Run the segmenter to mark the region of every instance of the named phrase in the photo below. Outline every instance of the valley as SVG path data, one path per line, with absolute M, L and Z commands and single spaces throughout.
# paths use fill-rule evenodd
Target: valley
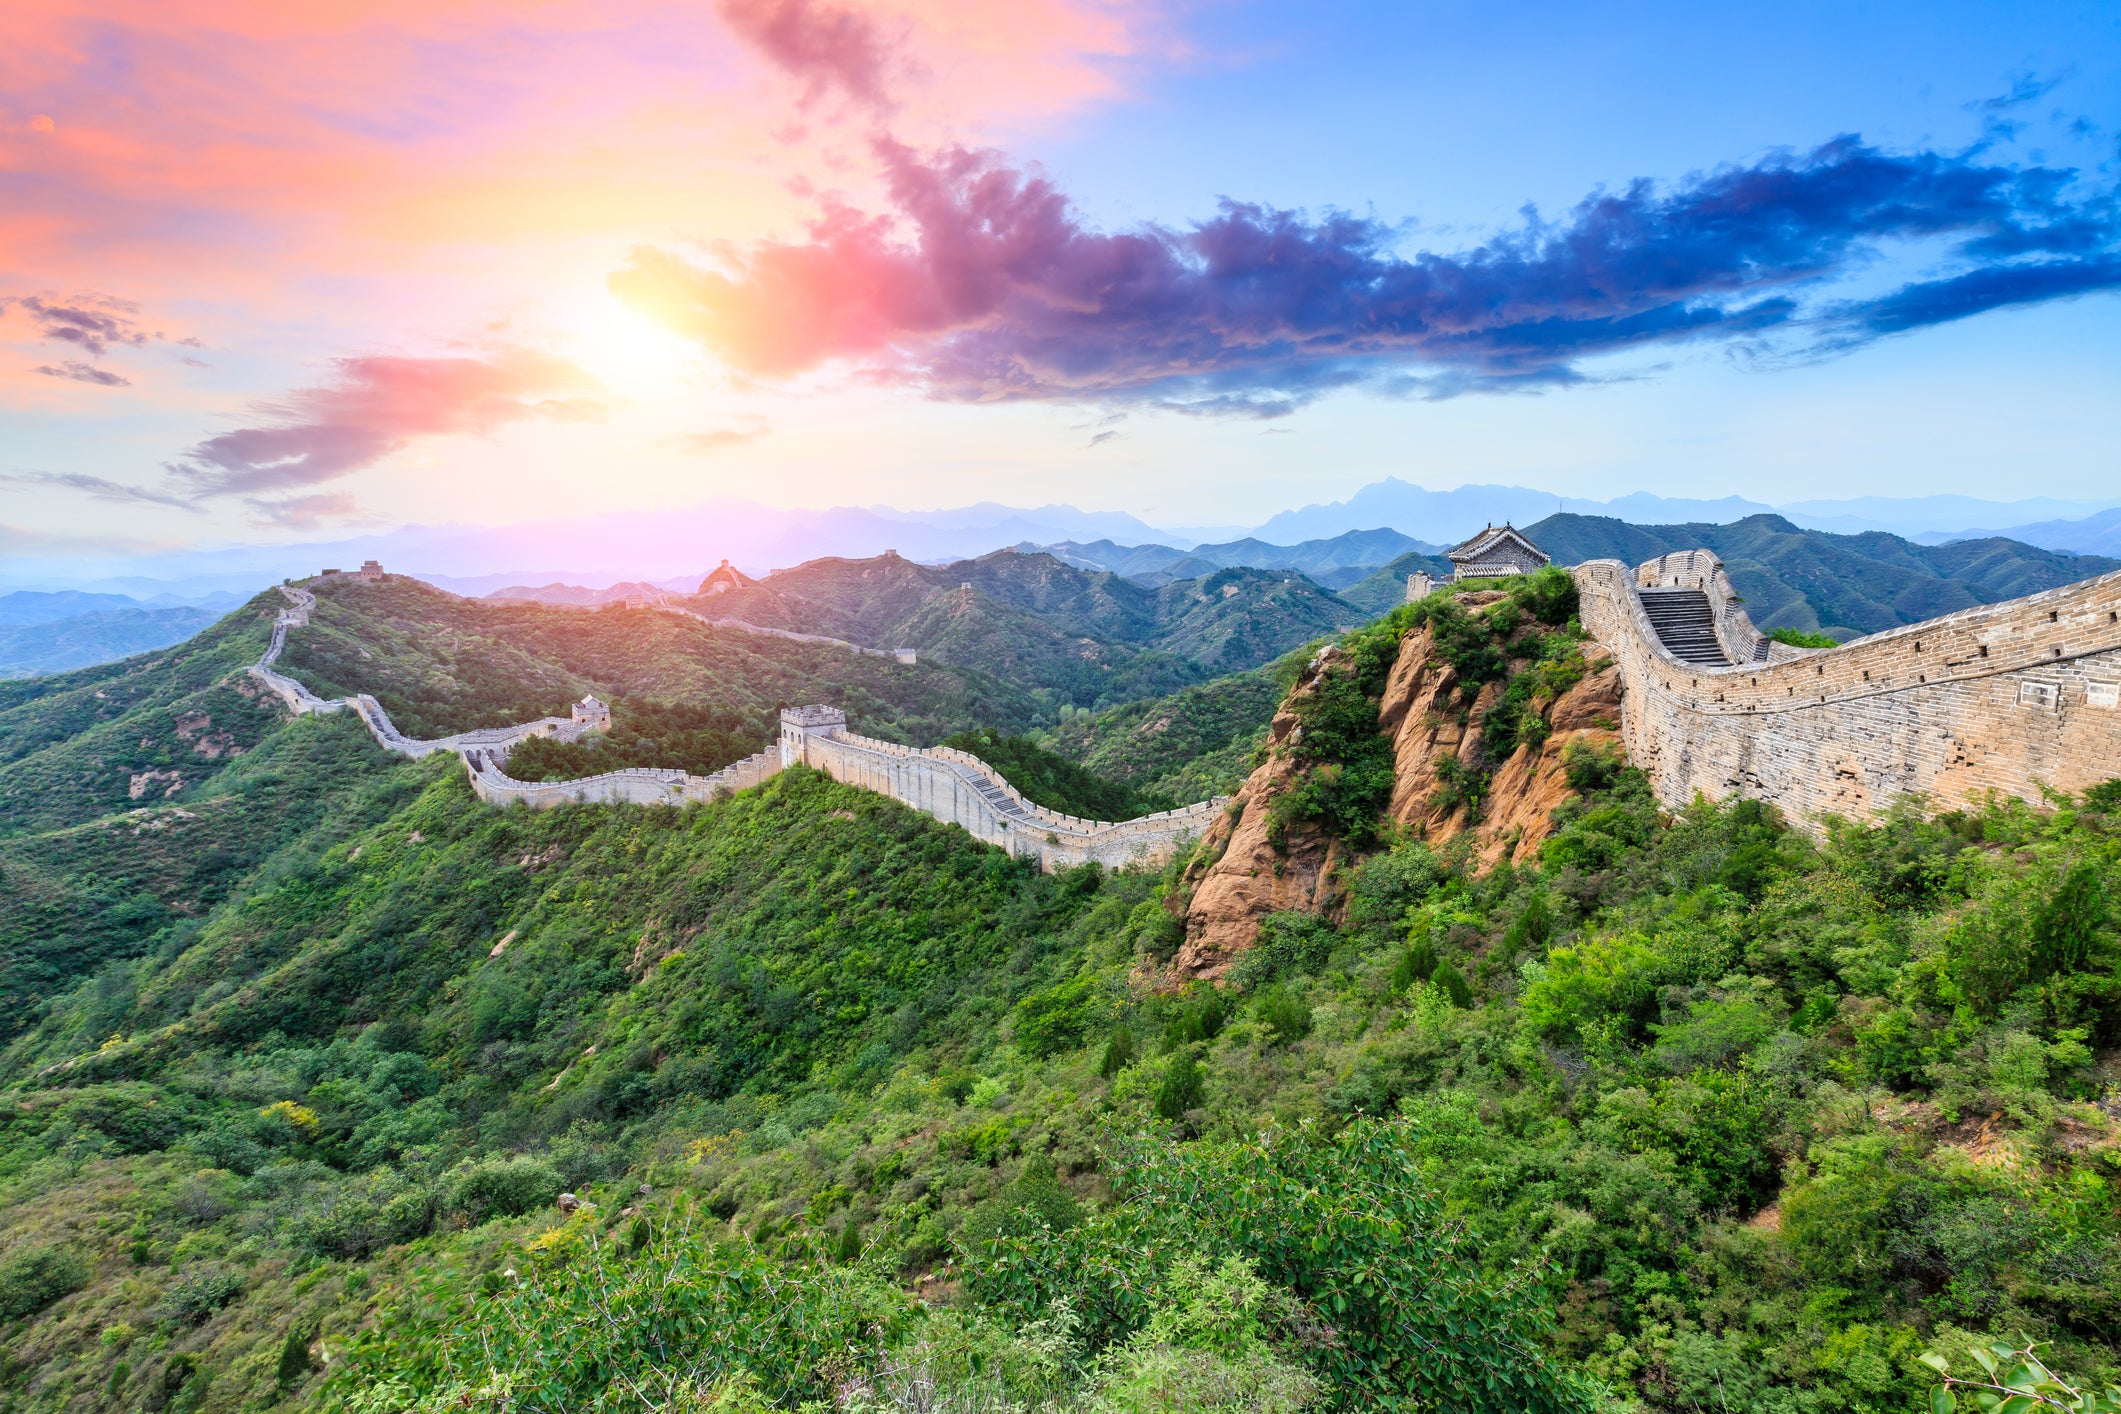
M 1191 598 L 1012 553 L 969 582 L 886 562 L 828 566 L 741 615 L 864 644 L 919 640 L 916 662 L 723 627 L 681 611 L 470 602 L 404 579 L 323 585 L 275 664 L 320 698 L 371 693 L 406 735 L 492 730 L 605 697 L 613 729 L 515 747 L 508 765 L 559 783 L 616 766 L 710 772 L 772 740 L 788 702 L 839 702 L 872 739 L 968 752 L 1048 809 L 1126 813 L 1228 795 L 1182 853 L 1147 868 L 1047 868 L 798 761 L 755 786 L 687 805 L 493 809 L 452 754 L 392 755 L 351 711 L 289 717 L 251 675 L 289 598 L 272 591 L 165 654 L 0 687 L 1 1215 L 8 1394 L 18 1408 L 678 1408 L 846 1405 L 846 1371 L 912 1371 L 967 1400 L 1098 1410 L 1184 1349 L 1148 1339 L 1218 1292 L 1252 1333 L 1211 1356 L 1288 1406 L 1534 1409 L 1899 1408 L 1927 1396 L 1921 1353 L 2031 1327 L 2076 1369 L 2106 1369 L 2105 1293 L 2121 1281 L 2121 1229 L 2098 1194 L 2121 1134 L 2101 1105 L 2116 1051 L 2116 786 L 1801 828 L 1758 801 L 1664 805 L 1622 745 L 1617 671 L 1587 638 L 1576 583 L 1559 571 L 1468 585 L 1343 629 L 1260 581 Z M 1063 643 L 1097 646 L 1078 680 L 1043 676 Z

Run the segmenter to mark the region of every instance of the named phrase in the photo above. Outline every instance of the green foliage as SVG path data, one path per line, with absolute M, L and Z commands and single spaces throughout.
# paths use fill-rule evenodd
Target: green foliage
M 1971 1394 L 1978 1408 L 2018 1414 L 2049 1408 L 2071 1414 L 2121 1414 L 2121 1388 L 2092 1389 L 2083 1378 L 2054 1372 L 2040 1354 L 2043 1344 L 2016 1336 L 2013 1341 L 1971 1346 L 1968 1353 L 1979 1372 L 1953 1377 L 1949 1360 L 1932 1350 L 1919 1357 L 1945 1380 L 1933 1391 L 1930 1406 L 1934 1414 L 1954 1414 L 1960 1394 Z
M 516 1159 L 469 1164 L 448 1178 L 442 1202 L 444 1210 L 474 1227 L 495 1218 L 519 1216 L 551 1204 L 563 1187 L 559 1174 L 549 1165 L 532 1160 Z
M 1093 979 L 1078 977 L 1024 996 L 1013 1010 L 1015 1043 L 1029 1055 L 1043 1059 L 1073 1048 L 1096 1023 L 1106 1008 L 1104 995 Z
M 1375 840 L 1378 818 L 1390 799 L 1395 766 L 1390 741 L 1379 732 L 1376 693 L 1382 689 L 1382 674 L 1366 671 L 1362 657 L 1351 654 L 1348 663 L 1331 663 L 1314 676 L 1308 688 L 1289 700 L 1301 726 L 1284 749 L 1300 766 L 1296 780 L 1274 800 L 1268 837 L 1278 841 L 1291 824 L 1311 823 L 1359 848 Z M 1373 689 L 1365 681 L 1374 676 L 1377 680 Z
M 1773 629 L 1767 636 L 1771 641 L 1799 648 L 1814 649 L 1828 649 L 1838 647 L 1839 641 L 1828 635 L 1785 626 Z
M 1311 914 L 1291 911 L 1271 914 L 1261 921 L 1255 941 L 1231 968 L 1228 979 L 1232 987 L 1243 991 L 1282 978 L 1316 970 L 1325 961 L 1338 941 L 1338 934 L 1323 920 Z
M 1126 820 L 1172 808 L 1179 803 L 1165 796 L 1107 780 L 1044 748 L 1032 737 L 1009 737 L 989 727 L 948 736 L 942 744 L 980 757 L 1035 804 L 1087 819 Z
M 298 1323 L 290 1326 L 282 1345 L 275 1372 L 276 1383 L 283 1389 L 293 1389 L 305 1380 L 315 1367 L 309 1348 L 316 1335 L 315 1329 Z
M 200 1324 L 244 1292 L 245 1280 L 239 1273 L 219 1265 L 207 1265 L 187 1270 L 166 1289 L 155 1313 L 164 1321 L 179 1327 Z
M 46 1244 L 13 1249 L 0 1259 L 0 1320 L 15 1321 L 41 1310 L 86 1285 L 90 1274 L 87 1265 L 76 1252 Z
M 1244 1257 L 1229 1257 L 1213 1269 L 1197 1258 L 1183 1255 L 1173 1263 L 1167 1282 L 1173 1298 L 1123 1345 L 1108 1349 L 1100 1360 L 1090 1407 L 1102 1414 L 1149 1414 L 1153 1411 L 1211 1411 L 1215 1414 L 1290 1414 L 1313 1405 L 1320 1393 L 1317 1380 L 1285 1363 L 1273 1346 L 1266 1314 L 1275 1294 Z
M 1212 680 L 1167 696 L 1091 712 L 1063 712 L 1058 724 L 1036 736 L 1044 747 L 1102 777 L 1159 797 L 1188 802 L 1234 793 L 1252 767 L 1252 758 L 1282 697 L 1282 689 L 1271 673 L 1257 670 Z
M 1158 1293 L 1171 1280 L 1197 1283 L 1202 1264 L 1240 1256 L 1334 1330 L 1335 1338 L 1303 1349 L 1302 1356 L 1345 1408 L 1415 1401 L 1468 1410 L 1588 1410 L 1590 1393 L 1539 1355 L 1540 1312 L 1503 1282 L 1486 1277 L 1420 1171 L 1405 1124 L 1359 1119 L 1332 1137 L 1303 1130 L 1184 1146 L 1146 1135 L 1117 1140 L 1107 1165 L 1123 1198 L 1118 1206 L 1063 1233 L 1042 1232 L 992 1244 L 988 1260 L 967 1272 L 979 1298 L 1034 1314 L 1064 1299 L 1094 1346 L 1122 1343 L 1153 1325 Z
M 1446 961 L 1437 963 L 1427 980 L 1452 1006 L 1462 1009 L 1472 1007 L 1474 998 L 1469 984 L 1459 969 Z
M 1286 987 L 1276 984 L 1262 989 L 1253 1000 L 1253 1012 L 1274 1043 L 1286 1047 L 1309 1035 L 1312 1024 L 1312 1011 L 1299 994 Z
M 704 777 L 765 748 L 778 727 L 763 712 L 744 714 L 719 706 L 701 707 L 622 698 L 612 704 L 613 724 L 609 731 L 572 744 L 548 737 L 533 737 L 510 751 L 505 766 L 513 778 L 526 781 L 570 780 L 625 768 L 677 769 Z
M 1137 1051 L 1131 1029 L 1123 1025 L 1116 1028 L 1107 1042 L 1099 1063 L 1098 1073 L 1102 1079 L 1112 1079 L 1137 1060 Z
M 87 1286 L 22 1315 L 9 1340 L 14 1402 L 260 1409 L 288 1395 L 351 1410 L 643 1407 L 1001 1408 L 1538 1406 L 1815 1411 L 1909 1408 L 1934 1385 L 1914 1357 L 2037 1335 L 2079 1389 L 2112 1379 L 2121 1231 L 2103 1057 L 2121 1037 L 2114 913 L 2121 786 L 1932 815 L 1913 805 L 1809 839 L 1757 803 L 1702 804 L 1668 816 L 1616 755 L 1569 752 L 1572 800 L 1538 864 L 1479 870 L 1468 851 L 1410 843 L 1340 855 L 1336 918 L 1276 914 L 1219 984 L 1169 991 L 1178 872 L 1041 873 L 914 813 L 802 770 L 707 807 L 494 812 L 472 801 L 452 763 L 384 759 L 345 717 L 281 723 L 262 706 L 259 733 L 200 793 L 122 809 L 5 797 L 15 834 L 1 842 L 0 1253 L 66 1244 Z M 241 660 L 114 670 L 0 699 L 13 762 L 88 762 L 123 745 Z M 590 684 L 638 672 L 642 702 L 718 701 L 686 655 L 736 638 L 656 640 L 642 614 L 573 615 Z M 1503 586 L 1502 602 L 1462 614 L 1505 659 L 1504 688 L 1567 659 L 1565 601 Z M 453 627 L 372 599 L 382 674 L 452 702 L 414 635 Z M 1374 696 L 1419 605 L 1336 649 L 1331 671 Z M 764 661 L 728 702 L 769 712 L 782 669 Z M 286 1358 L 308 1332 L 342 1372 L 323 1382 Z M 946 699 L 884 697 L 876 712 L 899 730 Z
M 1191 1112 L 1201 1107 L 1205 1099 L 1205 1077 L 1203 1069 L 1190 1046 L 1176 1052 L 1154 1095 L 1153 1110 L 1159 1118 L 1175 1123 L 1185 1121 Z

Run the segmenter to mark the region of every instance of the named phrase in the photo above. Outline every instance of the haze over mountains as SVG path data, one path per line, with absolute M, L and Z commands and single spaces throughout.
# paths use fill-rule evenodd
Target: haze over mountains
M 1518 486 L 1474 485 L 1438 492 L 1391 478 L 1363 488 L 1347 500 L 1285 510 L 1254 527 L 1155 527 L 1129 513 L 1085 511 L 1063 504 L 1021 509 L 992 503 L 920 512 L 870 506 L 791 511 L 732 499 L 677 510 L 619 511 L 494 526 L 416 525 L 342 539 L 209 548 L 123 558 L 13 558 L 0 565 L 0 589 L 85 590 L 136 596 L 247 593 L 280 578 L 373 558 L 457 592 L 479 596 L 506 587 L 562 582 L 598 590 L 627 579 L 680 587 L 725 556 L 753 576 L 823 556 L 867 557 L 891 548 L 914 560 L 938 564 L 1020 544 L 1085 547 L 1084 559 L 1118 568 L 1116 550 L 1158 546 L 1199 555 L 1205 562 L 1304 568 L 1302 547 L 1355 532 L 1391 531 L 1412 542 L 1446 547 L 1490 523 L 1530 524 L 1558 512 L 1614 518 L 1635 524 L 1729 523 L 1776 511 L 1799 527 L 1845 533 L 1884 531 L 1927 543 L 2001 535 L 2052 550 L 2121 554 L 2121 498 L 2105 503 L 2035 499 L 2007 502 L 1952 496 L 1811 501 L 1776 507 L 1745 498 L 1685 499 L 1637 493 L 1601 503 Z M 1120 572 L 1153 573 L 1141 562 Z M 1319 576 L 1347 566 L 1315 565 Z

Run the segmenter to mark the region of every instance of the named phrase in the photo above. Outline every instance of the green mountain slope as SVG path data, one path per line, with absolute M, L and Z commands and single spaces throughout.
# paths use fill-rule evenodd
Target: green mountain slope
M 208 609 L 182 606 L 157 608 L 140 607 L 99 610 L 62 619 L 17 626 L 0 626 L 0 679 L 63 672 L 177 644 L 221 617 Z
M 278 715 L 242 671 L 265 650 L 278 595 L 261 596 L 202 633 L 166 651 L 54 676 L 0 682 L 0 832 L 81 822 L 140 804 L 192 800 L 268 731 Z
M 1282 693 L 1281 685 L 1269 671 L 1259 670 L 1224 677 L 1166 696 L 1096 712 L 1071 713 L 1038 737 L 1049 750 L 1102 776 L 1182 803 L 1232 793 L 1248 773 Z
M 730 592 L 684 601 L 699 612 L 883 647 L 910 646 L 1003 674 L 1035 669 L 1042 684 L 1067 691 L 1070 705 L 1106 704 L 1170 690 L 1191 678 L 1256 666 L 1314 637 L 1348 626 L 1362 616 L 1328 591 L 1292 572 L 1233 568 L 1151 589 L 1112 572 L 1079 570 L 1047 554 L 1005 550 L 947 566 L 921 566 L 898 557 L 817 560 Z M 1132 658 L 1127 650 L 1161 657 Z
M 1408 576 L 1417 571 L 1425 571 L 1438 581 L 1449 578 L 1455 569 L 1445 555 L 1410 552 L 1398 556 L 1375 573 L 1340 591 L 1340 597 L 1374 615 L 1380 615 L 1405 601 L 1405 584 Z
M 1327 916 L 1279 914 L 1218 988 L 1170 975 L 1185 872 L 1043 874 L 919 813 L 801 769 L 707 806 L 496 811 L 477 802 L 454 761 L 389 758 L 342 716 L 264 722 L 243 752 L 161 804 L 26 810 L 0 842 L 0 1303 L 5 1397 L 18 1410 L 156 1410 L 594 1408 L 600 1399 L 756 1410 L 902 1379 L 966 1405 L 1088 1414 L 1148 1388 L 1182 1409 L 1234 1388 L 1283 1408 L 1895 1410 L 1923 1406 L 1933 1378 L 1914 1356 L 2024 1332 L 2095 1383 L 2121 1372 L 2110 1320 L 2121 1256 L 2108 1059 L 2121 1034 L 2121 782 L 2062 809 L 1889 819 L 1810 841 L 1748 802 L 1666 816 L 1618 762 L 1573 758 L 1574 801 L 1536 864 L 1480 872 L 1465 853 L 1401 838 L 1343 866 Z M 17 760 L 81 760 L 207 691 L 262 640 L 263 600 L 192 653 L 7 692 L 38 741 Z M 328 603 L 344 657 L 453 713 L 492 710 L 458 671 L 495 620 L 447 617 L 382 589 Z M 1270 677 L 1250 673 L 1062 726 L 1087 755 L 1170 776 L 1272 709 Z M 509 629 L 535 671 L 615 664 L 661 689 L 695 670 L 636 613 Z M 358 614 L 404 634 L 359 657 Z
M 280 665 L 322 696 L 373 693 L 407 735 L 429 736 L 559 714 L 588 691 L 609 698 L 697 704 L 736 712 L 753 721 L 762 741 L 772 730 L 778 705 L 827 701 L 845 708 L 857 730 L 888 739 L 932 742 L 953 731 L 989 724 L 1021 731 L 1040 711 L 1030 692 L 976 670 L 935 664 L 902 665 L 886 659 L 714 626 L 680 615 L 626 608 L 589 611 L 461 599 L 412 580 L 394 579 L 376 585 L 338 584 L 319 586 L 312 626 L 292 634 Z

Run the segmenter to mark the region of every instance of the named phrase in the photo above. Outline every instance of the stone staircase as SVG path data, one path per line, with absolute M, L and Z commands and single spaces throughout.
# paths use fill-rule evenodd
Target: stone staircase
M 1716 635 L 1713 615 L 1707 594 L 1699 588 L 1639 588 L 1638 593 L 1646 614 L 1660 641 L 1673 656 L 1683 662 L 1704 666 L 1730 666 L 1730 661 Z

